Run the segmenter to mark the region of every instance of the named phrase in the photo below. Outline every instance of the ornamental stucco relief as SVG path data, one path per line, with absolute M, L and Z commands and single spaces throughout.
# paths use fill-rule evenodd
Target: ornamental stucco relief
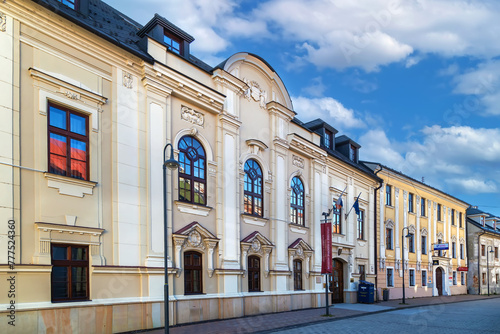
M 181 119 L 182 119 L 190 123 L 203 127 L 204 125 L 204 115 L 201 113 L 185 106 L 182 106 L 181 111 Z

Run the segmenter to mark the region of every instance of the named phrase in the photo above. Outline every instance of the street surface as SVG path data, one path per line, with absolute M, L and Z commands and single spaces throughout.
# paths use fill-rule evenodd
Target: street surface
M 398 333 L 437 333 L 441 334 L 452 333 L 500 333 L 500 298 L 492 299 L 426 306 L 414 308 L 400 309 L 392 311 L 334 321 L 329 321 L 312 325 L 305 325 L 274 331 L 266 331 L 270 333 L 304 334 L 311 333 Z

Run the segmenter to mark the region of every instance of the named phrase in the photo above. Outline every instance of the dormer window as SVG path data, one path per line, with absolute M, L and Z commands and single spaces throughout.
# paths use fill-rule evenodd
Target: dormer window
M 181 55 L 181 49 L 182 41 L 178 38 L 174 37 L 174 36 L 166 32 L 165 31 L 164 38 L 164 42 L 169 50 L 179 55 Z
M 325 129 L 324 142 L 325 147 L 329 149 L 333 149 L 333 133 L 330 131 Z
M 350 144 L 349 151 L 349 159 L 352 161 L 356 162 L 357 160 L 357 149 L 354 145 Z
M 57 0 L 60 2 L 69 7 L 73 9 L 77 9 L 78 7 L 78 1 L 80 0 Z

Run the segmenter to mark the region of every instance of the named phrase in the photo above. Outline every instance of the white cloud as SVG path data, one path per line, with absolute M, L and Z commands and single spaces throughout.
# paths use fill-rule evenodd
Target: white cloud
M 363 160 L 377 161 L 419 180 L 424 176 L 427 183 L 444 191 L 450 191 L 460 193 L 490 193 L 498 191 L 498 165 L 500 165 L 500 129 L 494 129 L 463 127 L 447 127 L 434 126 L 423 128 L 421 132 L 422 136 L 419 141 L 397 142 L 388 138 L 383 130 L 371 130 L 360 138 L 359 142 L 362 146 L 360 154 Z
M 144 0 L 137 9 L 136 2 L 129 0 L 107 0 L 109 4 L 122 8 L 129 7 L 132 11 L 124 13 L 144 24 L 157 12 L 196 38 L 192 48 L 200 58 L 222 52 L 235 40 L 245 38 L 292 42 L 300 46 L 306 53 L 303 58 L 316 66 L 340 69 L 348 67 L 358 67 L 374 72 L 384 65 L 405 60 L 416 50 L 419 54 L 434 53 L 447 57 L 462 56 L 473 56 L 486 59 L 500 55 L 500 45 L 497 41 L 500 31 L 500 26 L 497 21 L 500 11 L 500 3 L 494 0 L 474 1 L 450 0 L 359 0 L 343 1 L 321 0 L 272 0 L 253 2 L 244 2 L 233 0 Z M 412 56 L 406 62 L 406 66 L 413 66 L 419 59 Z
M 292 99 L 295 111 L 299 114 L 299 118 L 304 121 L 309 121 L 317 118 L 321 118 L 339 130 L 342 128 L 361 128 L 366 126 L 360 118 L 358 118 L 354 110 L 346 108 L 338 101 L 330 97 L 317 98 L 293 97 Z
M 446 183 L 456 187 L 467 193 L 473 194 L 476 193 L 494 193 L 498 191 L 498 186 L 492 181 L 488 181 L 482 180 L 480 176 L 479 178 L 462 178 L 446 179 Z
M 323 84 L 322 77 L 317 77 L 312 79 L 312 83 L 310 85 L 303 88 L 302 91 L 311 96 L 318 97 L 322 97 L 327 87 Z

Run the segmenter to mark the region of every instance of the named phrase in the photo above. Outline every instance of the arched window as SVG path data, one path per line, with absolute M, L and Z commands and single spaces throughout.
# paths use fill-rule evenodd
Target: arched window
M 199 252 L 190 251 L 184 253 L 184 290 L 185 294 L 202 294 L 202 256 Z
M 261 291 L 260 282 L 260 258 L 256 256 L 252 256 L 248 257 L 248 291 L 253 292 Z
M 204 149 L 200 142 L 191 136 L 183 136 L 179 142 L 179 161 L 180 165 L 179 170 L 179 200 L 197 204 L 206 205 L 206 158 Z
M 291 219 L 292 223 L 298 224 L 300 225 L 304 225 L 304 187 L 302 181 L 297 177 L 293 177 L 291 184 L 291 196 L 290 205 Z
M 301 290 L 303 289 L 302 284 L 302 261 L 300 260 L 294 260 L 293 263 L 293 272 L 294 286 L 294 290 Z
M 262 217 L 263 215 L 263 192 L 262 185 L 263 181 L 262 170 L 258 163 L 254 160 L 250 159 L 245 163 L 244 172 L 245 170 L 244 183 L 244 211 L 245 213 Z

